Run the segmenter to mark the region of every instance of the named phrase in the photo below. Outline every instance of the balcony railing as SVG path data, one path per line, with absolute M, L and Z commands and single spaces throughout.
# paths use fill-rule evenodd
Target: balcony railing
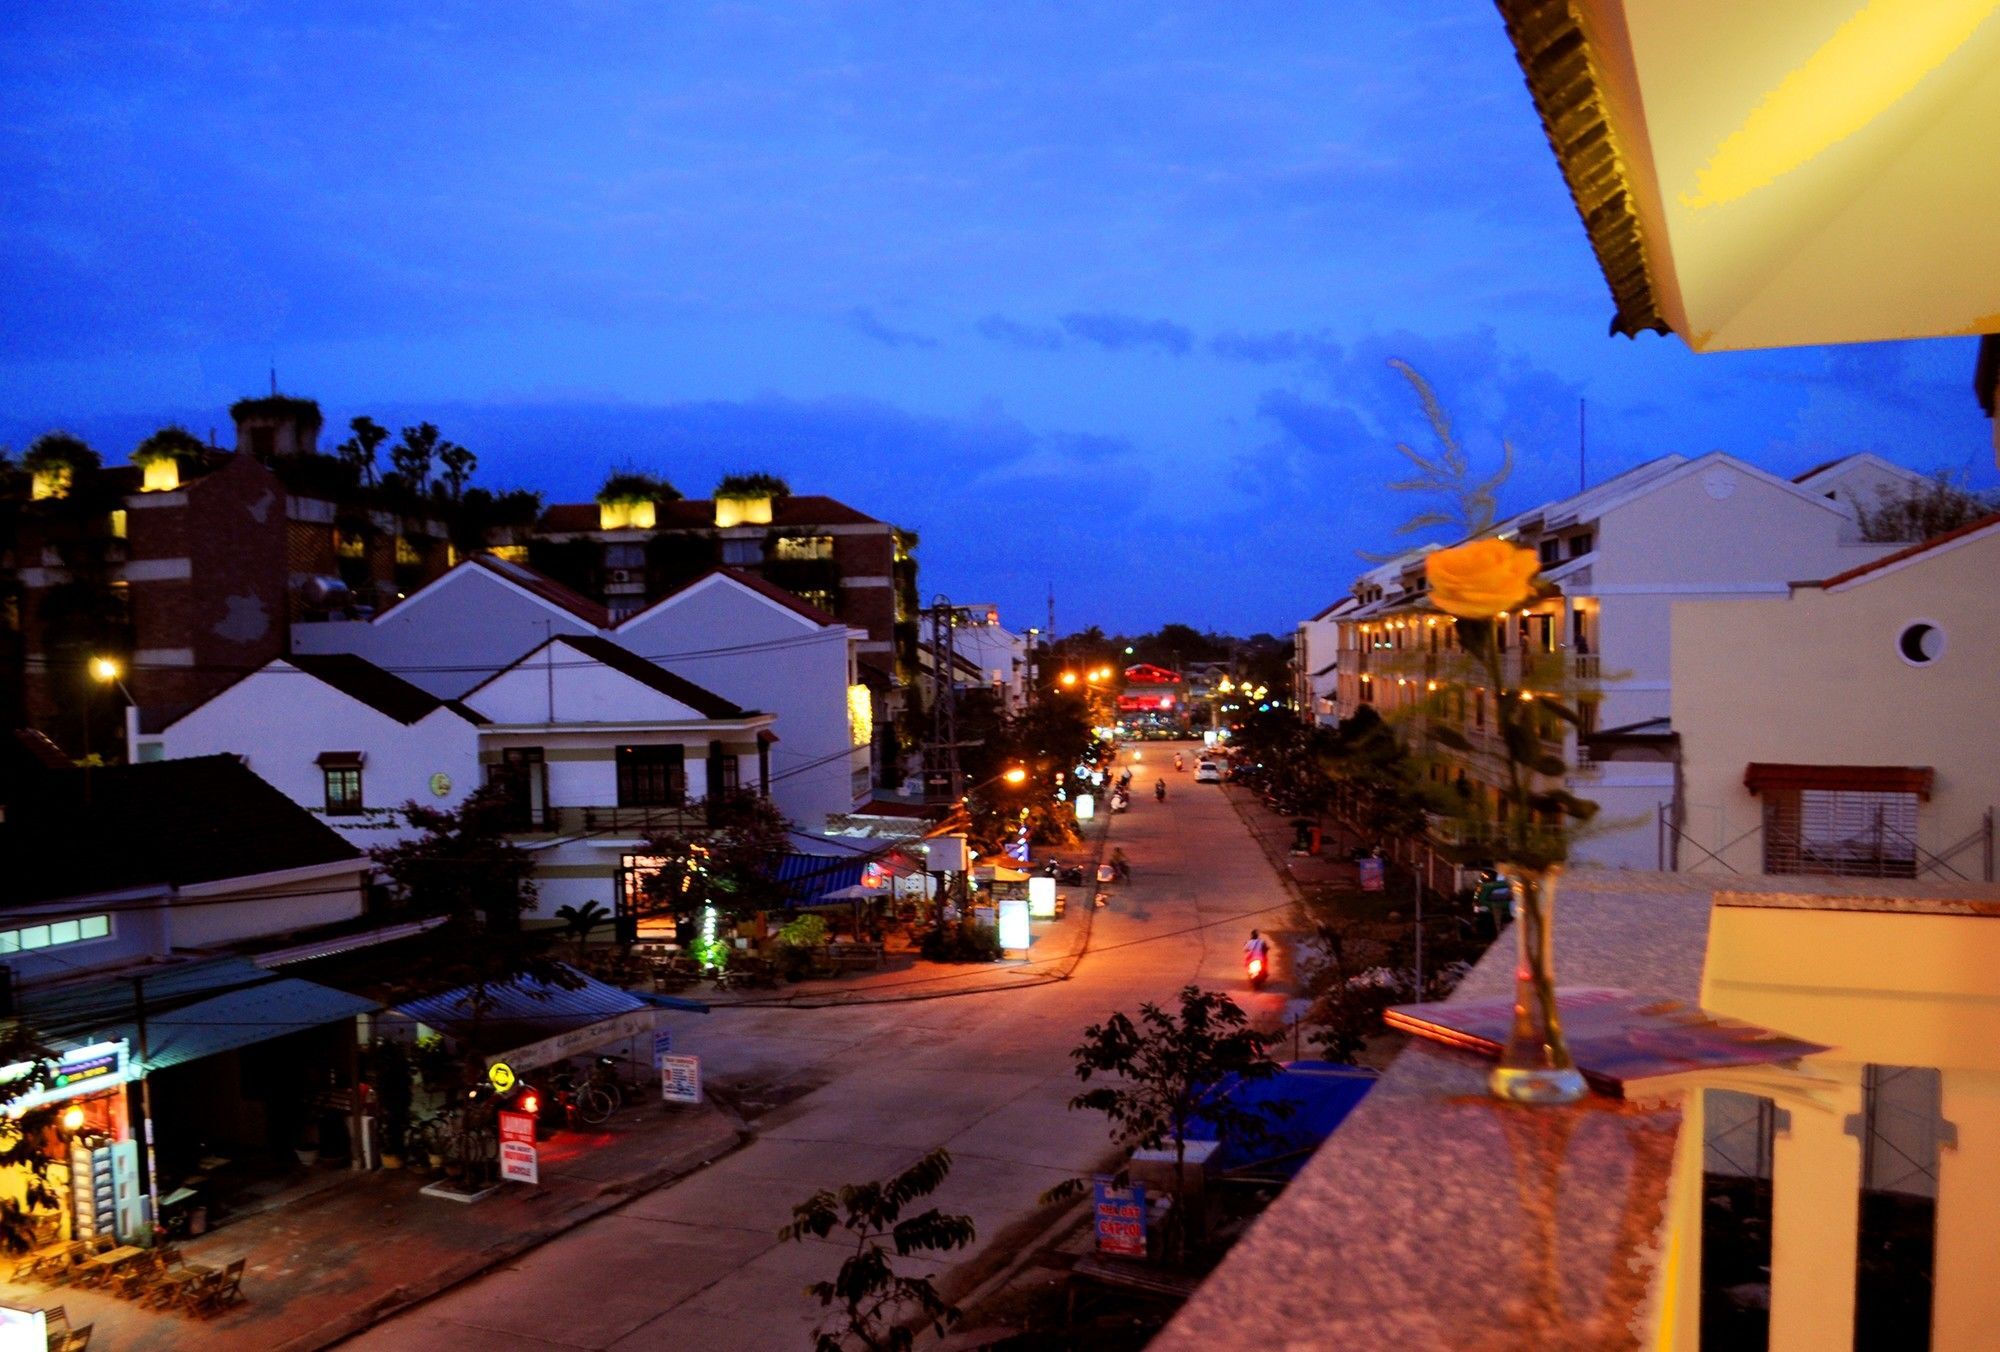
M 598 806 L 556 809 L 564 831 L 579 830 L 592 834 L 641 835 L 698 833 L 705 831 L 713 824 L 705 802 L 672 806 Z

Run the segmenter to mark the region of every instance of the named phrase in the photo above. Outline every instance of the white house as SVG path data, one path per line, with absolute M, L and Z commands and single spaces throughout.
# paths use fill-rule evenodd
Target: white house
M 1930 481 L 1927 476 L 1888 461 L 1871 453 L 1863 452 L 1848 455 L 1819 465 L 1794 478 L 1793 482 L 1807 490 L 1844 504 L 1857 511 L 1877 508 L 1887 499 L 1923 489 Z
M 352 653 L 437 696 L 458 697 L 553 637 L 601 637 L 675 671 L 738 706 L 774 715 L 781 740 L 772 749 L 771 795 L 779 810 L 809 832 L 824 832 L 829 815 L 846 813 L 870 796 L 873 709 L 856 665 L 864 634 L 757 576 L 729 568 L 713 570 L 614 625 L 607 610 L 524 565 L 476 555 L 370 620 L 294 624 L 291 638 L 295 654 Z
M 964 673 L 954 677 L 961 687 L 976 686 L 994 691 L 1004 713 L 1017 713 L 1028 705 L 1032 678 L 1029 640 L 1002 625 L 995 604 L 955 606 L 949 639 Z M 934 641 L 934 613 L 926 611 L 920 621 L 920 635 L 926 651 Z
M 1672 454 L 1634 468 L 1580 494 L 1538 506 L 1500 523 L 1497 534 L 1540 552 L 1543 578 L 1557 593 L 1501 618 L 1507 685 L 1554 690 L 1579 682 L 1598 686 L 1597 697 L 1585 702 L 1582 735 L 1551 722 L 1547 735 L 1574 765 L 1567 787 L 1600 805 L 1600 816 L 1573 855 L 1577 863 L 1654 869 L 1662 862 L 1660 816 L 1675 794 L 1670 647 L 1672 609 L 1677 602 L 1784 596 L 1794 581 L 1835 575 L 1883 556 L 1897 546 L 1857 542 L 1853 505 L 1718 452 L 1692 458 Z M 1341 615 L 1335 699 L 1344 719 L 1366 704 L 1394 722 L 1444 717 L 1459 725 L 1476 748 L 1491 750 L 1494 734 L 1483 681 L 1457 650 L 1450 621 L 1429 603 L 1420 550 L 1363 576 L 1356 586 L 1357 605 Z M 1486 789 L 1484 759 L 1474 756 L 1460 767 L 1474 792 Z
M 409 834 L 395 810 L 410 800 L 451 808 L 481 782 L 476 714 L 352 654 L 336 653 L 274 660 L 158 730 L 145 731 L 137 709 L 127 710 L 131 760 L 146 762 L 228 753 L 361 849 L 393 843 Z

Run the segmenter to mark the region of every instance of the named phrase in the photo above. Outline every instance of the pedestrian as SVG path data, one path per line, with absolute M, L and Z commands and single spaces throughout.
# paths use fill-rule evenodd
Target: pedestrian
M 1131 870 L 1129 862 L 1122 849 L 1114 849 L 1111 861 L 1114 872 L 1120 882 L 1129 883 L 1131 876 Z

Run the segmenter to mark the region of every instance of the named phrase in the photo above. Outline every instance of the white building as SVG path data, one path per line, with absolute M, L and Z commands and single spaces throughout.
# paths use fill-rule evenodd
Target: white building
M 1029 640 L 1002 625 L 995 604 L 954 606 L 949 638 L 956 659 L 954 680 L 961 690 L 976 687 L 993 691 L 1003 713 L 1014 714 L 1026 708 L 1033 688 L 1032 656 Z M 933 612 L 926 611 L 920 621 L 920 633 L 925 660 L 928 664 L 935 629 Z
M 772 781 L 773 716 L 745 709 L 597 635 L 563 635 L 538 645 L 454 701 L 442 701 L 354 655 L 310 656 L 274 661 L 156 733 L 135 733 L 135 756 L 155 762 L 233 754 L 295 802 L 360 843 L 379 846 L 407 836 L 394 810 L 409 800 L 451 809 L 480 784 L 501 784 L 514 804 L 518 843 L 536 853 L 540 919 L 562 906 L 595 901 L 609 909 L 628 903 L 627 872 L 648 834 L 701 831 L 708 823 L 708 806 L 735 792 L 764 792 Z
M 1671 613 L 1676 602 L 1784 596 L 1794 580 L 1832 576 L 1887 554 L 1897 546 L 1857 542 L 1853 505 L 1718 452 L 1692 458 L 1669 454 L 1575 495 L 1539 506 L 1501 523 L 1497 533 L 1541 553 L 1544 579 L 1558 593 L 1501 618 L 1506 682 L 1532 690 L 1595 683 L 1598 694 L 1584 703 L 1582 736 L 1552 721 L 1546 736 L 1573 766 L 1567 787 L 1600 805 L 1600 815 L 1573 853 L 1577 863 L 1653 869 L 1661 863 L 1659 816 L 1675 790 L 1670 657 Z M 1335 698 L 1343 719 L 1367 704 L 1392 721 L 1445 717 L 1458 725 L 1476 748 L 1492 751 L 1495 736 L 1482 677 L 1456 648 L 1452 625 L 1427 601 L 1422 550 L 1365 574 L 1355 585 L 1357 605 L 1340 615 Z M 1459 765 L 1473 791 L 1488 789 L 1482 756 Z
M 1876 509 L 1886 500 L 1922 490 L 1931 482 L 1927 476 L 1885 460 L 1871 453 L 1863 452 L 1849 455 L 1819 465 L 1794 478 L 1793 482 L 1805 489 L 1844 504 L 1856 512 Z
M 870 797 L 873 708 L 857 667 L 864 634 L 762 579 L 733 569 L 714 570 L 616 624 L 604 608 L 523 565 L 476 555 L 371 620 L 294 624 L 292 647 L 296 654 L 352 653 L 439 697 L 457 697 L 553 637 L 601 637 L 670 669 L 737 706 L 774 715 L 781 740 L 772 748 L 771 793 L 777 808 L 807 832 L 824 832 L 829 815 L 847 813 Z

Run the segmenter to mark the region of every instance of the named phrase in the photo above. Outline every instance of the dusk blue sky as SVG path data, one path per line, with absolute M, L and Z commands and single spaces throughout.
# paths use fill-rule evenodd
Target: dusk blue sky
M 1578 398 L 1587 398 L 1593 478 L 1664 452 L 1727 449 L 1787 474 L 1851 449 L 1992 480 L 1989 430 L 1971 394 L 1971 341 L 1694 357 L 1675 338 L 1608 339 L 1611 305 L 1491 4 L 1473 0 L 1316 4 L 636 4 L 9 5 L 0 115 L 0 440 L 17 449 L 52 425 L 79 431 L 113 461 L 166 420 L 227 436 L 227 404 L 268 384 L 321 400 L 333 430 L 360 412 L 392 425 L 427 417 L 480 455 L 480 481 L 586 500 L 611 467 L 651 468 L 701 497 L 724 471 L 768 469 L 922 533 L 922 585 L 1036 624 L 1053 580 L 1060 627 L 1148 628 L 1173 619 L 1240 632 L 1283 629 L 1337 596 L 1413 505 L 1381 487 L 1400 472 L 1393 442 L 1425 433 L 1415 399 L 1387 362 L 1401 356 L 1431 378 L 1476 455 L 1490 460 L 1505 435 L 1522 456 L 1506 502 L 1519 506 L 1575 486 Z

